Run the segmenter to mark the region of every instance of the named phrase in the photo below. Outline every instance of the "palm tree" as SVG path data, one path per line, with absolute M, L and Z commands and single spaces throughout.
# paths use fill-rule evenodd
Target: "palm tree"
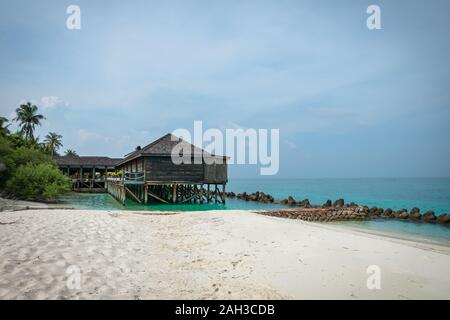
M 9 120 L 7 118 L 3 117 L 0 116 L 0 136 L 7 136 L 10 132 L 8 128 L 11 125 L 9 124 L 5 126 L 5 124 L 9 122 Z
M 62 136 L 54 132 L 49 132 L 45 137 L 44 143 L 46 147 L 46 148 L 50 153 L 52 157 L 55 153 L 56 153 L 59 148 L 63 146 L 61 140 L 62 140 Z
M 65 155 L 68 156 L 78 156 L 78 155 L 75 150 L 69 149 L 68 148 L 65 152 Z
M 14 121 L 19 122 L 19 128 L 20 128 L 19 132 L 24 135 L 26 141 L 30 140 L 34 140 L 34 130 L 36 125 L 41 125 L 41 120 L 45 119 L 43 115 L 37 113 L 38 109 L 37 106 L 33 105 L 29 102 L 25 104 L 21 104 L 19 108 L 16 109 L 16 118 L 13 119 Z

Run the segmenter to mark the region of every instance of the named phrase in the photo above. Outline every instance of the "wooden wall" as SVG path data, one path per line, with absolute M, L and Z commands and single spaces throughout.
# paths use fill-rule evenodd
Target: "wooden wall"
M 171 157 L 159 156 L 153 156 L 151 157 L 140 157 L 122 165 L 119 169 L 131 172 L 141 172 L 145 168 L 147 181 L 178 182 L 178 181 L 191 182 L 217 183 L 221 184 L 227 182 L 227 164 L 214 164 L 210 165 L 204 164 L 185 164 L 175 165 L 172 161 Z
M 176 165 L 172 162 L 171 157 L 146 157 L 146 180 L 161 181 L 169 182 L 172 181 L 179 181 L 200 182 L 204 180 L 203 164 L 184 164 Z
M 216 164 L 204 165 L 204 181 L 207 183 L 226 183 L 227 181 L 227 165 L 226 163 L 224 164 Z

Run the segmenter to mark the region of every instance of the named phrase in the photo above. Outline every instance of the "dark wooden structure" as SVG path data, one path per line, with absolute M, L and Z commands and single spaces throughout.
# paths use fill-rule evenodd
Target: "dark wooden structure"
M 54 159 L 61 170 L 72 179 L 72 190 L 80 192 L 106 192 L 106 183 L 108 172 L 114 171 L 116 166 L 122 159 L 118 159 L 106 157 L 68 155 L 66 156 L 55 156 Z
M 110 178 L 107 182 L 107 190 L 120 202 L 125 203 L 126 196 L 139 203 L 147 203 L 149 199 L 165 203 L 183 203 L 190 202 L 201 203 L 208 202 L 225 203 L 225 189 L 227 181 L 227 157 L 209 154 L 205 151 L 170 134 L 166 135 L 142 148 L 138 147 L 116 165 L 116 169 L 124 173 L 121 178 Z M 185 150 L 190 150 L 190 163 L 175 164 L 172 158 L 172 150 L 180 146 L 181 142 Z

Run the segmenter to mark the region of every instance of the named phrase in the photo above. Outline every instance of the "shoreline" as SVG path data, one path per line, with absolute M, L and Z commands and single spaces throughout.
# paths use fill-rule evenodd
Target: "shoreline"
M 32 201 L 18 200 L 13 200 L 0 197 L 0 214 L 3 212 L 29 210 L 59 210 L 96 211 L 108 213 L 130 213 L 150 216 L 161 215 L 171 215 L 195 212 L 224 211 L 224 212 L 237 211 L 250 212 L 282 219 L 295 220 L 281 216 L 272 216 L 267 212 L 279 212 L 279 209 L 268 210 L 258 209 L 254 210 L 244 209 L 227 209 L 221 210 L 213 209 L 193 211 L 161 210 L 114 210 L 94 209 L 67 205 L 60 203 L 48 203 Z M 310 221 L 319 226 L 342 229 L 349 231 L 353 231 L 369 235 L 373 235 L 382 237 L 410 242 L 419 245 L 429 244 L 446 248 L 450 247 L 450 243 L 443 240 L 439 240 L 427 238 L 422 238 L 419 240 L 415 240 L 412 234 L 401 232 L 391 232 L 361 227 L 352 224 L 352 223 L 365 221 L 334 221 L 326 222 Z M 423 223 L 423 222 L 404 220 L 399 220 L 398 223 Z M 372 219 L 388 221 L 398 221 L 382 217 L 377 217 Z M 295 212 L 299 208 L 288 208 L 281 211 L 290 211 Z M 314 208 L 311 210 L 316 210 L 319 208 Z M 304 220 L 300 221 L 309 222 Z
M 226 299 L 450 299 L 450 278 L 445 271 L 450 265 L 450 248 L 432 244 L 426 244 L 367 233 L 327 224 L 279 218 L 241 210 L 213 210 L 206 212 L 175 212 L 164 216 L 156 212 L 44 209 L 17 211 L 2 211 L 0 215 L 2 221 L 8 220 L 15 223 L 0 225 L 1 254 L 0 271 L 0 299 Z M 366 288 L 367 268 L 371 265 L 379 265 L 382 273 L 382 290 L 370 290 Z M 81 289 L 73 290 L 67 288 L 67 269 L 72 265 L 81 269 Z

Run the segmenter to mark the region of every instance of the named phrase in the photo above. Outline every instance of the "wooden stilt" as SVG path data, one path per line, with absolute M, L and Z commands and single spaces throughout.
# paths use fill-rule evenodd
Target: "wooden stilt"
M 177 197 L 176 190 L 177 192 L 177 184 L 173 184 L 172 191 L 172 202 L 175 203 L 176 203 Z
M 148 202 L 148 187 L 146 184 L 144 187 L 144 203 L 147 204 Z
M 150 192 L 148 192 L 148 195 L 156 199 L 157 200 L 161 201 L 161 202 L 169 204 L 168 203 L 168 202 L 160 197 L 159 197 L 156 195 Z

